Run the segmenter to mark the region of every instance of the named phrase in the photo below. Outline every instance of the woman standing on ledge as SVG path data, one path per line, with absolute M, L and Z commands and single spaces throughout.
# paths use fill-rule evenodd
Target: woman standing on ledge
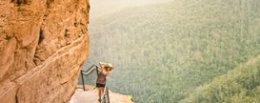
M 112 70 L 113 69 L 112 64 L 108 63 L 101 63 L 100 61 L 101 69 L 96 81 L 96 86 L 98 90 L 98 97 L 99 95 L 98 101 L 101 102 L 101 97 L 104 93 L 104 89 L 106 84 L 106 78 L 107 76 Z

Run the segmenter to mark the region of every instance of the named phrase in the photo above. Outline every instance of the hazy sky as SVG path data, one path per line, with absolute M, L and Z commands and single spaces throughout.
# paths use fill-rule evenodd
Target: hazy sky
M 91 17 L 89 18 L 93 19 L 100 16 L 104 16 L 104 15 L 119 11 L 126 8 L 131 7 L 146 5 L 152 4 L 161 3 L 169 1 L 173 1 L 171 0 L 90 0 L 91 9 L 90 13 L 91 11 Z

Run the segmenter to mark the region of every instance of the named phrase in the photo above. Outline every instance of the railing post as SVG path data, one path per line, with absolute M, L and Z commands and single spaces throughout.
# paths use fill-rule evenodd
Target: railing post
M 84 80 L 83 71 L 81 69 L 81 76 L 83 85 L 83 89 L 85 92 L 85 85 Z
M 96 72 L 98 77 L 99 73 L 98 66 L 94 66 L 96 67 Z
M 110 103 L 109 92 L 108 86 L 107 88 L 106 86 L 106 90 L 107 98 L 106 96 L 107 100 L 107 103 Z

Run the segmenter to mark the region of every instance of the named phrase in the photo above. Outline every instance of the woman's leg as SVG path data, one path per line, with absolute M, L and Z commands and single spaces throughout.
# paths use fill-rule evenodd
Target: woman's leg
M 103 96 L 104 92 L 104 87 L 99 88 L 101 89 L 101 96 Z
M 98 88 L 98 101 L 101 102 L 101 92 L 102 92 L 101 88 Z

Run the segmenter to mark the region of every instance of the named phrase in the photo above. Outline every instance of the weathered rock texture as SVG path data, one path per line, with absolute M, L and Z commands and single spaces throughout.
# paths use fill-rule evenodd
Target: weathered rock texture
M 88 53 L 88 33 L 87 29 L 88 21 L 89 5 L 88 0 L 1 0 L 0 3 L 0 103 L 60 103 L 67 102 L 70 98 L 74 91 L 76 86 L 80 68 Z

